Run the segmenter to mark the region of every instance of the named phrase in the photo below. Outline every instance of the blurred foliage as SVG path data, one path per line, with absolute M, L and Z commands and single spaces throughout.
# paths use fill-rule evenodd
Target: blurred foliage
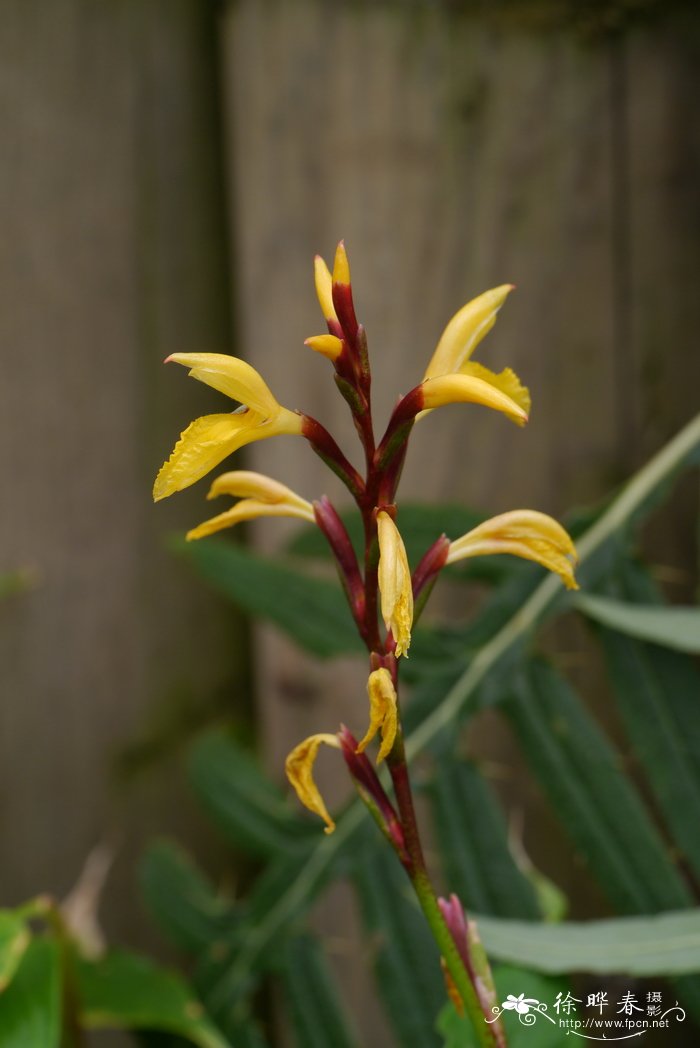
M 700 453 L 700 420 L 696 420 L 612 501 L 576 517 L 584 598 L 566 593 L 536 567 L 503 557 L 480 565 L 477 577 L 492 588 L 476 621 L 418 628 L 409 663 L 411 687 L 406 714 L 409 751 L 429 758 L 422 782 L 443 880 L 480 919 L 480 933 L 491 958 L 519 966 L 499 975 L 503 994 L 541 986 L 532 996 L 555 998 L 551 976 L 566 978 L 577 971 L 668 976 L 684 1009 L 700 1019 L 700 911 L 691 872 L 700 872 L 696 827 L 700 816 L 700 676 L 692 658 L 697 610 L 669 608 L 637 553 L 638 528 L 667 495 L 680 471 L 697 464 Z M 359 803 L 348 803 L 330 837 L 292 805 L 227 731 L 205 733 L 193 749 L 188 768 L 195 793 L 228 840 L 260 861 L 261 872 L 250 893 L 234 899 L 216 890 L 182 851 L 165 841 L 153 847 L 144 859 L 140 877 L 147 903 L 166 933 L 193 960 L 195 986 L 213 1019 L 233 1044 L 265 1045 L 271 1032 L 257 1021 L 256 994 L 271 981 L 279 986 L 296 1045 L 359 1045 L 319 942 L 308 933 L 307 914 L 329 884 L 340 877 L 354 886 L 373 961 L 377 989 L 397 1044 L 407 1048 L 470 1043 L 452 1006 L 446 1006 L 438 958 L 401 870 Z M 562 921 L 566 904 L 560 891 L 511 846 L 505 815 L 484 768 L 464 756 L 463 733 L 474 713 L 491 706 L 512 725 L 520 748 L 571 844 L 619 917 L 581 924 Z M 287 556 L 268 559 L 217 539 L 177 548 L 193 567 L 241 607 L 274 623 L 311 654 L 329 657 L 353 650 L 333 584 L 315 576 L 306 601 L 307 562 L 328 556 L 312 530 L 294 537 Z M 539 626 L 563 613 L 580 615 L 590 626 L 608 667 L 611 691 L 644 779 L 643 788 L 627 774 L 622 752 L 536 643 Z M 402 507 L 401 520 L 408 547 L 415 552 L 436 538 L 455 514 L 471 522 L 480 515 L 451 507 Z M 456 584 L 468 583 L 474 574 L 454 572 Z
M 695 662 L 697 609 L 669 607 L 637 551 L 639 529 L 669 494 L 675 477 L 700 461 L 700 417 L 655 457 L 615 498 L 575 518 L 583 595 L 571 594 L 534 564 L 503 558 L 480 565 L 476 578 L 490 589 L 477 619 L 418 627 L 408 663 L 407 750 L 422 759 L 420 783 L 439 879 L 475 916 L 502 995 L 523 994 L 551 1003 L 581 969 L 599 976 L 666 977 L 686 1013 L 700 1020 L 700 908 L 698 904 L 700 795 L 700 673 Z M 206 1048 L 265 1048 L 275 1038 L 261 1017 L 261 995 L 275 988 L 290 1036 L 298 1048 L 358 1048 L 361 1042 L 327 958 L 326 944 L 308 930 L 308 913 L 330 885 L 343 879 L 355 893 L 380 1000 L 396 1044 L 404 1048 L 469 1048 L 472 1034 L 446 998 L 437 951 L 399 864 L 358 800 L 347 802 L 330 837 L 272 782 L 233 731 L 221 729 L 202 734 L 189 753 L 188 772 L 193 792 L 236 854 L 246 853 L 259 871 L 249 890 L 239 895 L 218 889 L 179 846 L 167 841 L 154 842 L 141 863 L 140 884 L 149 910 L 175 946 L 189 959 L 192 984 L 145 959 L 116 950 L 96 960 L 82 958 L 58 909 L 45 898 L 0 915 L 0 1044 L 9 1048 L 57 1048 L 79 1030 L 103 1027 L 129 1028 L 150 1048 L 190 1044 Z M 294 538 L 287 555 L 267 559 L 219 538 L 175 548 L 198 572 L 242 609 L 273 622 L 308 653 L 329 659 L 353 650 L 337 585 L 317 576 L 325 550 L 309 531 Z M 569 844 L 618 916 L 582 923 L 565 921 L 566 898 L 513 840 L 487 768 L 465 755 L 465 734 L 474 715 L 488 706 L 507 721 Z M 630 777 L 619 742 L 614 741 L 538 643 L 541 625 L 563 614 L 582 617 L 602 653 L 614 702 L 640 776 Z M 428 544 L 454 519 L 474 521 L 479 514 L 449 508 L 402 507 L 401 519 L 411 551 Z M 515 1015 L 507 1015 L 512 1046 L 526 1043 Z M 549 1025 L 538 1030 L 539 1044 L 556 1043 L 561 1031 Z M 452 572 L 456 587 L 472 584 L 475 572 Z

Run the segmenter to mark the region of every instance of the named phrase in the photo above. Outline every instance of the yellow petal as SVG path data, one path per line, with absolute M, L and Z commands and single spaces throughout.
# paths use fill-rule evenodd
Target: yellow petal
M 251 471 L 232 471 L 220 475 L 214 480 L 206 499 L 213 499 L 223 495 L 228 495 L 241 498 L 252 498 L 268 504 L 282 504 L 295 507 L 306 514 L 308 519 L 314 521 L 313 508 L 310 503 L 302 498 L 285 485 L 265 475 Z
M 314 261 L 314 273 L 316 294 L 323 314 L 326 320 L 333 320 L 337 321 L 337 317 L 332 296 L 332 276 L 324 260 L 320 255 L 316 255 Z
M 397 696 L 389 670 L 380 668 L 370 674 L 367 687 L 370 704 L 370 723 L 367 731 L 362 741 L 358 744 L 356 752 L 361 753 L 380 730 L 382 739 L 376 763 L 381 763 L 392 749 L 397 730 Z
M 577 559 L 575 547 L 568 533 L 553 518 L 533 510 L 515 510 L 490 519 L 460 538 L 451 543 L 446 564 L 470 557 L 493 554 L 506 553 L 537 562 L 549 570 L 559 575 L 568 589 L 578 589 L 573 569 Z
M 173 361 L 190 368 L 189 376 L 206 384 L 248 407 L 266 419 L 274 417 L 280 409 L 279 404 L 258 372 L 244 360 L 229 355 L 212 353 L 200 353 L 182 354 L 176 353 L 167 358 L 167 362 Z
M 381 599 L 381 611 L 386 627 L 391 631 L 396 642 L 395 653 L 397 657 L 407 652 L 410 645 L 413 614 L 413 599 L 410 570 L 405 547 L 395 523 L 387 513 L 382 511 L 377 515 L 378 537 L 380 555 L 378 569 L 378 581 Z
M 283 503 L 273 504 L 252 499 L 244 499 L 228 510 L 202 523 L 187 533 L 186 537 L 188 541 L 202 538 L 242 522 L 263 517 L 291 517 L 301 519 L 313 523 L 315 519 L 313 515 L 313 510 L 309 503 L 309 514 L 295 506 Z
M 256 439 L 256 432 L 260 426 L 260 416 L 246 410 L 238 412 L 203 416 L 193 421 L 182 433 L 169 458 L 158 473 L 153 490 L 154 501 L 162 499 L 193 484 L 217 465 L 231 453 L 247 443 Z
M 453 316 L 445 328 L 423 378 L 432 378 L 460 371 L 463 364 L 467 361 L 478 344 L 491 329 L 495 322 L 497 314 L 514 285 L 505 284 L 484 293 L 469 302 Z
M 494 372 L 478 363 L 470 361 L 461 366 L 460 374 L 481 379 L 498 389 L 513 401 L 529 416 L 531 408 L 531 398 L 528 388 L 523 386 L 518 377 L 512 369 L 507 368 L 499 373 Z
M 306 339 L 304 344 L 333 361 L 337 359 L 342 350 L 342 340 L 335 335 L 327 334 L 315 336 Z
M 333 283 L 349 285 L 351 281 L 350 276 L 349 264 L 343 239 L 337 245 L 334 263 L 332 279 Z
M 336 735 L 320 733 L 311 736 L 296 746 L 286 759 L 285 768 L 288 779 L 295 790 L 301 803 L 324 820 L 326 824 L 325 833 L 332 833 L 336 825 L 331 818 L 313 778 L 313 767 L 321 743 L 337 748 L 341 748 Z
M 499 389 L 483 379 L 466 375 L 450 374 L 426 380 L 422 384 L 424 408 L 428 410 L 448 404 L 460 402 L 470 402 L 480 404 L 502 412 L 519 425 L 523 425 L 528 419 L 527 413 L 513 400 Z

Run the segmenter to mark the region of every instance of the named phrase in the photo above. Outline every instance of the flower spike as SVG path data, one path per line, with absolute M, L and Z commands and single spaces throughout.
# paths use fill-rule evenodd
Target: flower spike
M 549 516 L 532 510 L 515 510 L 486 521 L 465 535 L 451 543 L 446 564 L 452 564 L 459 560 L 475 556 L 504 553 L 535 561 L 551 571 L 559 575 L 567 589 L 578 589 L 573 569 L 577 559 L 574 543 L 564 528 Z
M 381 611 L 387 629 L 391 631 L 396 644 L 395 656 L 405 655 L 410 645 L 413 614 L 413 598 L 410 569 L 404 544 L 396 525 L 387 512 L 381 511 L 377 517 L 378 539 L 380 554 L 378 570 L 378 581 L 381 598 Z
M 381 732 L 381 744 L 375 763 L 379 764 L 385 759 L 392 749 L 397 731 L 397 721 L 398 715 L 396 691 L 389 671 L 385 668 L 378 668 L 370 674 L 367 687 L 370 704 L 370 722 L 367 732 L 357 747 L 356 753 L 362 753 L 377 733 Z
M 303 805 L 323 819 L 326 824 L 325 832 L 328 834 L 334 832 L 335 824 L 330 816 L 313 777 L 313 768 L 320 746 L 323 744 L 340 749 L 340 743 L 336 735 L 325 733 L 319 733 L 306 738 L 294 748 L 286 759 L 285 770 L 288 778 Z

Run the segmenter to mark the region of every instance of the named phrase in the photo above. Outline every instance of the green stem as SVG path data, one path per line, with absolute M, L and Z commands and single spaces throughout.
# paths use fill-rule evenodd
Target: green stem
M 449 973 L 470 1018 L 479 1043 L 484 1048 L 494 1048 L 497 1043 L 495 1031 L 485 1021 L 486 1017 L 469 974 L 465 967 L 452 935 L 444 919 L 425 863 L 415 811 L 401 726 L 399 725 L 394 745 L 387 761 L 393 782 L 404 834 L 406 850 L 410 859 L 409 877 L 424 915 Z

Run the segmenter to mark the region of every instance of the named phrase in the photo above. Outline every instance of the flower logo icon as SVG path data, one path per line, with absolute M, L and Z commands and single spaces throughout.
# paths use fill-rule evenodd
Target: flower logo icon
M 522 1015 L 527 1014 L 532 1006 L 540 1005 L 538 999 L 526 998 L 524 992 L 516 998 L 514 995 L 509 994 L 504 1002 L 501 1003 L 504 1010 L 513 1010 Z

